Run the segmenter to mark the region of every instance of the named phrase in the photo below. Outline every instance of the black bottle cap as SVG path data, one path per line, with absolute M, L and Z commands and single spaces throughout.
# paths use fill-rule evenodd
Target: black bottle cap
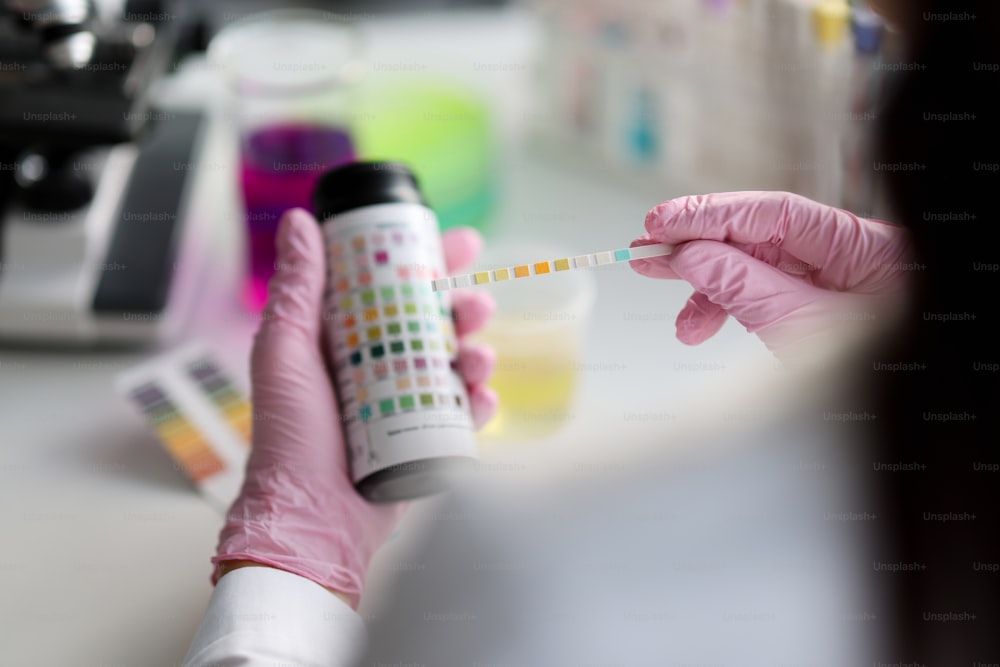
M 330 217 L 357 208 L 372 205 L 392 203 L 412 203 L 427 206 L 420 192 L 416 178 L 407 166 L 393 162 L 355 162 L 329 170 L 320 177 L 314 189 L 312 197 L 316 218 L 321 222 Z

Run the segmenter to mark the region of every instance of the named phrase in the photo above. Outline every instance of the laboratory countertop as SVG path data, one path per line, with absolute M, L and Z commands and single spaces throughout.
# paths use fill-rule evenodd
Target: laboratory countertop
M 178 665 L 183 656 L 210 596 L 209 566 L 222 518 L 193 488 L 131 407 L 116 394 L 113 381 L 120 372 L 181 342 L 177 339 L 147 350 L 46 350 L 0 346 L 0 514 L 5 532 L 0 557 L 1 665 Z M 506 238 L 526 239 L 565 249 L 567 255 L 623 247 L 641 232 L 645 212 L 659 200 L 678 195 L 666 186 L 660 195 L 610 185 L 584 169 L 572 169 L 531 149 L 518 124 L 529 101 L 526 87 L 531 68 L 473 68 L 472 62 L 530 63 L 532 43 L 529 21 L 517 12 L 388 17 L 371 22 L 372 50 L 385 63 L 403 57 L 460 78 L 463 74 L 488 97 L 499 122 L 501 204 L 494 225 Z M 596 275 L 597 295 L 580 362 L 576 398 L 567 423 L 552 437 L 566 442 L 658 437 L 693 392 L 719 385 L 768 356 L 761 344 L 732 321 L 701 347 L 686 347 L 675 339 L 673 321 L 691 291 L 681 282 L 647 280 L 623 266 Z M 238 307 L 234 285 L 222 279 L 215 290 L 206 290 L 186 338 L 207 341 L 245 387 L 247 379 L 247 359 L 256 320 Z M 199 97 L 212 80 L 210 71 L 193 66 L 188 81 L 167 81 L 167 94 L 176 104 Z M 219 267 L 233 260 L 235 225 L 214 233 L 214 241 L 230 249 L 219 253 Z M 380 577 L 377 563 L 371 577 Z

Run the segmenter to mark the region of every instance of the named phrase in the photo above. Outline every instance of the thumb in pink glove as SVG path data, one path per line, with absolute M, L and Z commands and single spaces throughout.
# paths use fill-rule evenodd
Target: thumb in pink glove
M 634 241 L 632 246 L 660 242 L 678 245 L 670 256 L 632 262 L 634 270 L 649 277 L 684 279 L 696 290 L 676 319 L 677 338 L 687 344 L 699 344 L 715 334 L 731 314 L 781 359 L 819 339 L 873 328 L 856 326 L 860 321 L 870 325 L 889 324 L 905 298 L 910 261 L 906 229 L 889 223 L 860 218 L 846 211 L 823 205 L 798 195 L 780 192 L 736 192 L 682 197 L 662 203 L 650 211 L 645 222 L 647 234 Z
M 322 350 L 322 304 L 326 271 L 322 237 L 318 223 L 304 210 L 292 210 L 283 217 L 277 236 L 278 254 L 277 271 L 269 286 L 269 300 L 254 342 L 251 364 L 254 422 L 252 447 L 242 491 L 228 513 L 217 550 L 213 583 L 221 576 L 219 564 L 228 561 L 251 561 L 298 574 L 344 595 L 357 607 L 369 560 L 393 530 L 402 513 L 403 505 L 372 505 L 358 494 L 351 483 L 338 406 Z M 492 373 L 494 358 L 491 349 L 460 344 L 459 367 L 467 383 L 474 419 L 479 427 L 495 412 L 496 396 L 484 384 Z M 456 296 L 453 301 L 457 332 L 460 337 L 484 325 L 494 307 L 487 293 L 481 292 Z M 443 236 L 448 271 L 455 271 L 472 262 L 483 243 L 473 230 L 455 230 Z

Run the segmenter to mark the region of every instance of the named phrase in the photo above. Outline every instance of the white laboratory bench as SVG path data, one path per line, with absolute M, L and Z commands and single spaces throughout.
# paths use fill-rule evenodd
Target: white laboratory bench
M 180 663 L 211 593 L 209 561 L 222 519 L 179 471 L 140 418 L 112 389 L 117 373 L 177 343 L 179 339 L 151 349 L 117 352 L 0 347 L 0 519 L 4 531 L 0 556 L 0 666 L 166 666 Z M 507 236 L 538 240 L 573 253 L 620 247 L 642 232 L 645 213 L 654 203 L 682 193 L 665 190 L 657 195 L 612 186 L 583 170 L 573 171 L 528 149 L 519 124 L 528 105 L 528 67 L 499 72 L 472 71 L 470 62 L 531 62 L 531 23 L 517 12 L 471 12 L 382 18 L 369 24 L 373 56 L 389 62 L 399 54 L 427 65 L 425 70 L 463 77 L 489 97 L 505 140 L 500 149 L 502 204 L 494 225 Z M 747 366 L 769 358 L 761 344 L 732 321 L 710 342 L 687 348 L 675 339 L 673 320 L 691 291 L 680 282 L 648 280 L 623 267 L 597 275 L 597 296 L 570 420 L 552 439 L 614 443 L 633 438 L 654 438 L 670 427 L 671 417 L 696 390 L 721 386 Z M 255 318 L 240 311 L 232 270 L 239 229 L 222 215 L 210 236 L 218 246 L 218 283 L 204 294 L 197 319 L 183 337 L 208 341 L 243 384 Z M 165 93 L 178 106 L 216 90 L 212 72 L 193 63 L 168 84 Z M 224 179 L 228 171 L 216 170 L 208 178 Z M 218 193 L 235 193 L 235 186 L 221 185 Z M 380 577 L 377 560 L 371 578 Z

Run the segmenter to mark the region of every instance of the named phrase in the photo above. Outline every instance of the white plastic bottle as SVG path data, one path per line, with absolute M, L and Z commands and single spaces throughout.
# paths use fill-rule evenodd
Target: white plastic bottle
M 457 346 L 449 294 L 431 291 L 431 280 L 445 274 L 443 251 L 436 216 L 424 202 L 413 174 L 403 165 L 387 162 L 360 162 L 333 169 L 320 177 L 313 195 L 314 207 L 325 237 L 328 275 L 324 314 L 328 349 L 354 484 L 360 493 L 373 502 L 401 501 L 445 490 L 453 473 L 473 468 L 477 455 L 474 427 L 464 382 L 456 370 Z

